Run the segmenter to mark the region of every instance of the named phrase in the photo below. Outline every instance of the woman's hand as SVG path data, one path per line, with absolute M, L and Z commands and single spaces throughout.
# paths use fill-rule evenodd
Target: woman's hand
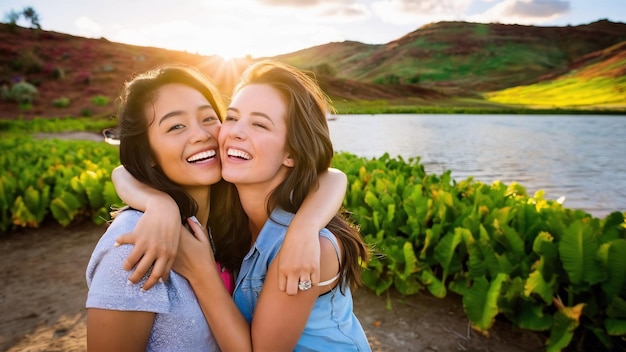
M 299 231 L 291 226 L 287 229 L 287 234 L 276 258 L 278 270 L 278 278 L 279 290 L 286 292 L 288 296 L 298 294 L 298 284 L 300 280 L 304 281 L 311 280 L 313 287 L 319 283 L 320 257 L 319 229 L 314 229 L 314 233 L 309 234 L 295 233 L 289 235 L 290 232 Z
M 202 273 L 210 268 L 215 268 L 216 265 L 213 252 L 210 241 L 204 227 L 201 226 L 195 217 L 190 217 L 187 220 L 193 233 L 190 233 L 185 227 L 181 233 L 178 249 L 178 254 L 174 263 L 173 270 L 184 277 L 191 282 L 196 278 L 202 278 Z
M 347 176 L 340 170 L 331 168 L 326 172 L 319 175 L 319 187 L 313 189 L 306 197 L 289 226 L 283 243 L 276 258 L 278 273 L 278 288 L 289 296 L 298 294 L 298 282 L 303 281 L 311 281 L 313 287 L 319 283 L 320 271 L 320 254 L 319 231 L 327 225 L 341 207 L 347 188 Z
M 117 238 L 117 244 L 134 244 L 134 248 L 127 258 L 124 264 L 124 270 L 134 269 L 128 279 L 134 283 L 138 282 L 152 267 L 150 275 L 142 288 L 148 290 L 160 280 L 167 281 L 171 269 L 175 260 L 183 227 L 180 222 L 179 211 L 176 204 L 170 197 L 157 199 L 148 205 L 133 231 Z

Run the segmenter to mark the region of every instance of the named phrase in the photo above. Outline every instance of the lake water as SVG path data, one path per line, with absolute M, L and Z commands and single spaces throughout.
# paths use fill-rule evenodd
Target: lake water
M 471 176 L 476 180 L 491 184 L 496 179 L 508 185 L 514 180 L 525 187 L 529 195 L 540 189 L 544 190 L 546 199 L 565 197 L 564 207 L 582 209 L 597 217 L 603 217 L 614 211 L 626 211 L 626 116 L 524 115 L 475 115 L 409 114 L 393 115 L 381 114 L 377 115 L 338 115 L 336 120 L 329 121 L 331 136 L 336 151 L 345 151 L 368 158 L 381 156 L 387 151 L 391 157 L 419 157 L 427 172 L 438 174 L 451 169 L 453 179 L 461 180 Z

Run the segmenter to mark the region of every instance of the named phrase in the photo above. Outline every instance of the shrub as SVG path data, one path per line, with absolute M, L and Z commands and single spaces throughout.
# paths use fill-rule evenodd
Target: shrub
M 12 85 L 10 90 L 6 85 L 2 87 L 2 98 L 5 100 L 13 101 L 21 105 L 23 104 L 32 105 L 32 104 L 38 93 L 37 88 L 33 85 L 29 83 L 24 81 L 20 81 Z
M 327 63 L 323 63 L 314 67 L 313 70 L 317 75 L 331 76 L 335 76 L 336 72 L 335 68 L 331 65 Z
M 33 108 L 33 104 L 31 103 L 19 103 L 18 106 L 20 110 L 25 111 L 31 110 Z
M 96 106 L 105 106 L 108 104 L 109 100 L 110 99 L 105 96 L 101 95 L 98 95 L 91 98 L 91 102 Z
M 55 67 L 55 68 L 51 70 L 50 75 L 51 78 L 61 80 L 65 78 L 65 71 L 63 68 L 59 67 Z
M 62 97 L 60 98 L 54 99 L 52 103 L 54 107 L 61 108 L 65 108 L 69 106 L 70 104 L 70 99 L 66 97 Z
M 12 63 L 13 68 L 18 71 L 21 71 L 27 73 L 39 73 L 43 71 L 44 65 L 43 60 L 32 50 L 25 50 L 20 52 L 19 52 L 17 57 Z

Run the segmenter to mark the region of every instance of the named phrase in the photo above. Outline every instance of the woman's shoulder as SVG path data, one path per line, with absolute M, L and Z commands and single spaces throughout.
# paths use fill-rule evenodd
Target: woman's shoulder
M 135 227 L 139 219 L 144 213 L 132 208 L 127 208 L 118 212 L 109 224 L 103 236 L 111 235 L 113 233 L 123 233 L 128 232 Z
M 118 227 L 121 224 L 126 224 L 130 221 L 135 223 L 144 213 L 131 207 L 127 207 L 117 211 L 111 223 L 111 227 L 116 223 Z
M 131 231 L 135 227 L 137 222 L 143 213 L 133 209 L 129 209 L 118 213 L 114 219 L 109 225 L 104 233 L 99 240 L 94 249 L 89 262 L 89 266 L 94 266 L 104 259 L 107 256 L 111 254 L 111 250 L 116 247 L 115 244 L 118 237 Z M 125 260 L 125 254 L 129 254 L 132 249 L 132 245 L 127 245 L 123 246 L 120 246 L 118 253 L 125 252 L 117 256 L 117 260 Z

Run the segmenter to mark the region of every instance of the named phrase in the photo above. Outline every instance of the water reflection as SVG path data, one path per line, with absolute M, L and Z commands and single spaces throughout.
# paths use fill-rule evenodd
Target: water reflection
M 419 156 L 427 171 L 439 174 L 449 169 L 456 180 L 464 179 L 470 176 L 487 183 L 499 180 L 507 184 L 515 181 L 526 187 L 530 195 L 539 189 L 544 189 L 547 198 L 554 199 L 566 196 L 565 207 L 584 209 L 594 215 L 603 217 L 612 211 L 626 211 L 626 164 L 624 157 L 626 150 L 626 116 L 506 115 L 340 115 L 336 120 L 328 122 L 336 151 L 347 151 L 364 157 L 378 157 L 387 152 L 393 157 L 400 155 L 405 158 Z

